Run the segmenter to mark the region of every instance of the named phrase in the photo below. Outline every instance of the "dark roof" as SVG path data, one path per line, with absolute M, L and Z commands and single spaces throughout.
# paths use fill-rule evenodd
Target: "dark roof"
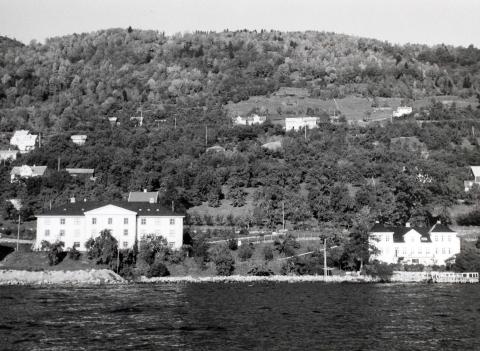
M 184 213 L 178 211 L 172 212 L 170 208 L 167 208 L 159 204 L 140 202 L 81 202 L 71 203 L 42 211 L 38 216 L 56 216 L 60 215 L 71 216 L 79 216 L 84 214 L 84 212 L 108 205 L 112 205 L 136 212 L 140 216 L 169 216 L 173 215 L 178 216 L 184 216 Z
M 424 241 L 431 242 L 430 233 L 429 228 L 415 227 L 389 226 L 385 226 L 384 224 L 376 223 L 370 230 L 371 233 L 380 232 L 393 233 L 393 242 L 405 242 L 404 235 L 411 230 L 415 230 L 417 232 L 421 235 L 421 240 Z
M 451 230 L 449 227 L 442 224 L 436 223 L 431 230 L 431 232 L 440 232 L 444 233 L 453 232 L 453 233 L 456 231 Z
M 158 192 L 148 192 L 144 191 L 142 192 L 131 192 L 129 193 L 128 202 L 147 202 L 147 203 L 151 202 L 152 199 L 154 203 L 158 202 Z

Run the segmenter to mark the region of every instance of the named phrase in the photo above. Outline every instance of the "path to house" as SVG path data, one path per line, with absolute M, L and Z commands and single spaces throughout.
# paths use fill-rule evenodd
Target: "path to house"
M 275 239 L 286 235 L 285 233 L 277 233 L 273 234 L 253 236 L 241 237 L 235 238 L 242 243 L 251 243 L 256 244 L 273 242 Z M 298 241 L 303 241 L 320 240 L 320 233 L 316 232 L 310 233 L 303 233 L 301 234 L 287 233 L 291 235 Z M 218 240 L 207 242 L 210 244 L 219 244 L 228 242 L 229 239 L 224 239 L 222 240 Z

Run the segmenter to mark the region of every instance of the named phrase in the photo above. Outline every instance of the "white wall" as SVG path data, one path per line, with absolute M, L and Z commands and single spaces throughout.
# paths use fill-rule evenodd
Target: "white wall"
M 310 129 L 317 128 L 317 117 L 293 117 L 291 118 L 285 118 L 285 129 L 286 131 L 293 130 L 298 130 L 302 128 L 306 127 Z
M 152 234 L 160 235 L 164 237 L 169 243 L 172 247 L 178 249 L 183 245 L 183 217 L 179 216 L 165 217 L 167 216 L 138 216 L 137 220 L 138 236 L 140 241 L 143 235 Z M 170 220 L 173 220 L 173 224 L 170 223 Z

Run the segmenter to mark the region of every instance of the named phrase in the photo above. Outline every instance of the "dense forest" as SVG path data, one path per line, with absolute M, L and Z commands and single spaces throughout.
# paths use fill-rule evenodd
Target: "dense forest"
M 10 198 L 21 198 L 24 204 L 23 217 L 28 220 L 41 208 L 66 202 L 72 196 L 94 200 L 123 199 L 128 191 L 144 189 L 160 191 L 163 203 L 186 209 L 205 202 L 215 208 L 223 198 L 240 208 L 247 200 L 247 189 L 254 189 L 252 212 L 240 218 L 230 218 L 231 225 L 275 228 L 282 222 L 283 205 L 286 219 L 293 228 L 313 228 L 326 223 L 348 229 L 373 220 L 396 224 L 430 225 L 436 216 L 449 221 L 446 208 L 465 196 L 462 182 L 471 178 L 467 165 L 480 164 L 480 151 L 477 138 L 480 116 L 477 106 L 461 108 L 432 101 L 431 106 L 410 117 L 383 124 L 358 125 L 345 123 L 323 123 L 305 137 L 303 132 L 287 132 L 270 122 L 257 126 L 233 126 L 225 108 L 226 104 L 273 93 L 282 87 L 306 88 L 311 98 L 328 99 L 350 96 L 377 97 L 397 97 L 411 100 L 442 95 L 453 95 L 465 98 L 478 96 L 480 89 L 480 50 L 473 47 L 394 45 L 381 41 L 322 32 L 241 31 L 216 33 L 204 32 L 170 36 L 154 31 L 143 31 L 127 28 L 48 39 L 44 45 L 34 42 L 27 45 L 5 38 L 0 39 L 0 130 L 5 148 L 14 129 L 25 129 L 41 134 L 41 146 L 34 151 L 0 167 L 0 194 L 2 205 Z M 10 167 L 24 164 L 48 165 L 48 175 L 10 184 Z M 96 181 L 74 179 L 64 171 L 65 167 L 95 168 Z M 89 135 L 85 146 L 73 145 L 69 136 L 79 133 Z M 261 147 L 262 142 L 282 139 L 282 148 L 272 151 Z M 129 118 L 141 114 L 145 119 L 141 127 Z M 206 152 L 213 145 L 221 145 L 226 152 Z M 395 143 L 401 137 L 409 137 L 418 143 Z M 188 223 L 203 224 L 204 219 L 191 216 Z M 11 217 L 13 210 L 5 204 L 4 217 Z M 120 123 L 112 125 L 107 118 L 114 115 Z M 474 190 L 469 196 L 471 201 L 476 195 Z

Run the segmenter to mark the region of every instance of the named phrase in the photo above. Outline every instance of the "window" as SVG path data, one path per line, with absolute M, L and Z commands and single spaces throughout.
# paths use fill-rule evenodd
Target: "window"
M 447 237 L 448 241 L 451 241 L 451 235 L 448 235 Z
M 113 219 L 112 218 L 108 218 L 108 223 L 110 226 L 113 222 Z
M 435 241 L 438 241 L 438 236 L 436 234 L 434 238 L 435 238 Z
M 124 229 L 123 234 L 126 236 L 128 236 L 128 229 Z
M 44 233 L 44 236 L 47 236 L 45 237 L 50 236 L 50 230 L 48 229 L 46 229 Z
M 403 249 L 403 254 L 406 255 L 407 254 L 407 250 L 405 246 Z
M 442 243 L 444 240 L 444 236 L 442 234 L 441 239 Z
M 146 218 L 141 218 L 141 225 L 146 225 Z
M 126 226 L 128 223 L 128 218 L 124 218 L 124 221 L 123 221 Z
M 76 248 L 80 247 L 80 242 L 74 242 L 73 247 Z
M 170 225 L 174 225 L 175 224 L 175 220 L 176 219 L 172 218 L 170 220 Z M 388 239 L 387 240 L 388 242 Z
M 97 218 L 92 218 L 92 224 L 95 225 L 97 224 Z
M 422 249 L 420 246 L 418 249 L 418 254 L 422 254 Z
M 128 248 L 128 242 L 126 241 L 123 242 L 123 247 L 126 248 Z
M 395 253 L 394 257 L 398 257 L 398 250 L 399 250 L 397 246 L 395 249 Z
M 385 241 L 387 241 L 388 243 L 389 239 L 389 235 L 386 235 L 385 237 Z M 172 220 L 173 219 L 169 220 L 172 221 Z M 171 221 L 170 224 L 172 224 Z
M 60 218 L 60 223 L 61 225 L 65 225 L 65 218 Z
M 445 248 L 442 248 L 442 254 L 445 254 Z
M 61 236 L 65 236 L 65 230 L 63 229 L 61 229 L 59 235 Z
M 175 244 L 174 242 L 169 242 L 168 245 L 170 248 L 173 248 Z

